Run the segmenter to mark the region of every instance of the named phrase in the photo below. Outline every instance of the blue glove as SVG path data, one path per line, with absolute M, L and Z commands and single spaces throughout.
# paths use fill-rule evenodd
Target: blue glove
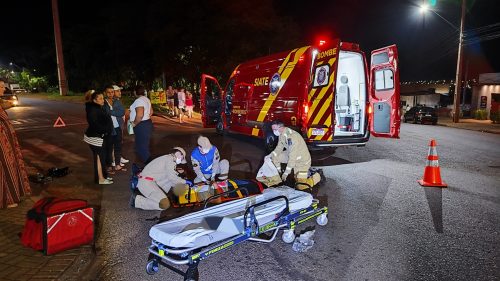
M 186 180 L 185 183 L 190 187 L 194 186 L 193 185 L 193 182 L 189 180 Z

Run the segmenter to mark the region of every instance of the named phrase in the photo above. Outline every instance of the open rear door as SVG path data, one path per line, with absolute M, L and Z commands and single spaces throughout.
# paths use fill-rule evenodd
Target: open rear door
M 200 101 L 201 103 L 201 111 L 203 126 L 206 128 L 210 128 L 215 127 L 217 123 L 221 120 L 222 108 L 222 89 L 219 84 L 216 78 L 206 74 L 202 74 L 201 81 Z
M 373 136 L 378 137 L 399 138 L 400 124 L 400 88 L 398 62 L 398 54 L 396 44 L 376 50 L 372 51 L 371 56 L 370 79 L 370 106 L 368 110 L 370 119 L 370 129 Z

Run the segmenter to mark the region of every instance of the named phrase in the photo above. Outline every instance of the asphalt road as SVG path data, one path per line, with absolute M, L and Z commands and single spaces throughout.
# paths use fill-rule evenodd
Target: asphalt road
M 327 179 L 317 192 L 320 203 L 329 207 L 329 224 L 323 228 L 310 222 L 297 230 L 316 228 L 313 248 L 304 253 L 295 253 L 290 245 L 277 240 L 270 244 L 248 242 L 219 253 L 199 263 L 200 280 L 491 280 L 499 280 L 500 276 L 500 172 L 500 135 L 428 125 L 403 124 L 399 140 L 371 138 L 366 147 L 342 147 L 332 156 L 317 154 L 313 155 L 313 165 L 323 168 Z M 56 183 L 40 189 L 61 194 L 81 195 L 97 206 L 99 211 L 97 254 L 91 268 L 81 272 L 81 280 L 182 280 L 181 276 L 163 268 L 154 276 L 148 276 L 145 272 L 149 242 L 148 230 L 154 223 L 145 219 L 161 216 L 159 212 L 137 210 L 129 207 L 128 172 L 115 176 L 115 185 L 102 187 L 92 184 L 89 148 L 81 140 L 85 126 L 83 105 L 42 101 L 21 97 L 26 106 L 8 110 L 15 123 L 27 162 L 32 171 L 50 166 L 70 165 L 74 173 Z M 195 147 L 196 138 L 199 133 L 207 134 L 231 163 L 231 178 L 246 178 L 254 176 L 264 155 L 260 141 L 240 136 L 217 137 L 210 129 L 202 129 L 197 121 L 180 124 L 171 119 L 155 118 L 155 129 L 152 144 L 154 155 L 161 155 L 174 146 L 181 145 L 189 151 Z M 442 178 L 450 185 L 445 189 L 420 187 L 416 181 L 422 177 L 430 138 L 437 139 Z M 132 138 L 128 136 L 125 141 L 125 156 L 133 159 Z M 51 128 L 53 123 L 60 114 L 68 126 L 61 128 Z M 180 210 L 169 210 L 166 215 L 179 215 Z

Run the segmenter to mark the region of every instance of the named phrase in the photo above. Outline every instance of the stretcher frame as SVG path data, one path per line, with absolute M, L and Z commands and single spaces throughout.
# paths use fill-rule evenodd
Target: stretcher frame
M 284 230 L 282 240 L 286 243 L 292 243 L 295 239 L 294 229 L 298 225 L 315 218 L 318 225 L 325 226 L 328 221 L 328 206 L 318 207 L 318 199 L 313 199 L 312 203 L 309 207 L 295 211 L 290 213 L 288 198 L 285 196 L 278 196 L 247 207 L 243 219 L 244 224 L 242 233 L 227 239 L 210 244 L 201 248 L 194 247 L 188 248 L 174 248 L 164 245 L 154 239 L 148 249 L 150 253 L 146 267 L 146 272 L 151 275 L 159 271 L 160 264 L 183 276 L 185 280 L 198 280 L 198 266 L 199 262 L 217 253 L 230 248 L 246 241 L 251 241 L 265 243 L 269 243 L 274 241 L 280 228 Z M 273 220 L 261 226 L 259 225 L 254 212 L 256 207 L 278 200 L 285 200 L 285 209 Z M 188 265 L 188 270 L 184 272 L 172 265 Z M 271 236 L 267 239 L 257 237 L 258 235 L 272 231 Z

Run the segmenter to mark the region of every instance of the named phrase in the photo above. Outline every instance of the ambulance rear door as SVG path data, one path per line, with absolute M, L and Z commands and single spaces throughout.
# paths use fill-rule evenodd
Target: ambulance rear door
M 206 128 L 212 128 L 222 121 L 222 100 L 223 92 L 216 78 L 212 76 L 206 74 L 202 74 L 201 83 L 200 99 L 201 107 L 201 111 L 203 126 Z
M 370 105 L 368 108 L 368 112 L 370 120 L 370 134 L 376 137 L 399 138 L 400 124 L 400 90 L 398 56 L 396 44 L 376 50 L 372 51 L 371 56 L 370 79 L 370 87 L 369 94 Z

